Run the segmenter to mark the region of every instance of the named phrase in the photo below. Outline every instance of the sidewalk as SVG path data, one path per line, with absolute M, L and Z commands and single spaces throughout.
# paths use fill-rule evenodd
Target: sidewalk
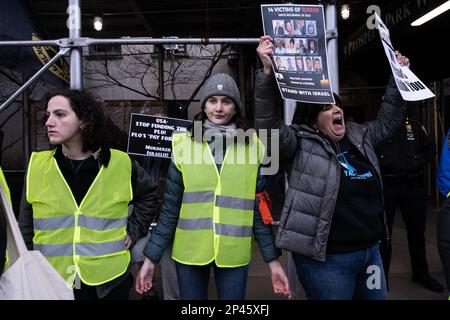
M 397 212 L 395 219 L 392 241 L 393 247 L 392 262 L 390 274 L 391 288 L 389 294 L 389 299 L 394 300 L 409 300 L 413 299 L 424 300 L 445 300 L 449 297 L 446 289 L 441 293 L 432 292 L 418 285 L 410 280 L 411 276 L 410 260 L 409 255 L 406 231 L 400 212 Z M 426 251 L 430 274 L 445 287 L 445 278 L 442 269 L 442 267 L 437 248 L 436 228 L 437 216 L 437 212 L 435 208 L 429 207 L 427 216 L 426 237 Z
M 393 250 L 390 277 L 390 283 L 389 300 L 447 300 L 447 291 L 440 293 L 432 292 L 422 287 L 411 281 L 411 273 L 406 231 L 400 212 L 397 212 L 395 220 L 392 241 Z M 247 287 L 247 300 L 278 300 L 282 299 L 273 293 L 271 284 L 270 273 L 268 266 L 263 260 L 255 241 L 253 250 L 254 252 L 250 266 Z M 428 212 L 426 235 L 427 247 L 426 246 L 430 274 L 443 285 L 445 284 L 444 276 L 436 245 L 436 221 L 437 213 L 434 208 L 430 208 Z M 209 292 L 210 292 L 210 299 L 217 299 L 213 277 L 211 277 Z M 159 270 L 156 277 L 156 284 L 158 295 L 162 298 L 161 278 Z M 300 288 L 300 292 L 297 298 L 302 300 L 306 299 L 304 293 Z M 282 254 L 282 263 L 286 268 L 286 254 Z M 130 296 L 131 299 L 138 299 L 138 296 L 133 292 Z

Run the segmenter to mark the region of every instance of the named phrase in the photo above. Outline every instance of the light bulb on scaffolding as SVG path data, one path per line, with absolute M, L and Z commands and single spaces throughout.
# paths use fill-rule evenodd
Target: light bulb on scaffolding
M 101 31 L 102 29 L 102 17 L 98 16 L 95 16 L 94 19 L 93 23 L 94 27 L 95 30 L 97 31 Z
M 342 19 L 347 20 L 349 18 L 350 14 L 350 9 L 349 4 L 343 4 L 341 7 L 341 15 Z

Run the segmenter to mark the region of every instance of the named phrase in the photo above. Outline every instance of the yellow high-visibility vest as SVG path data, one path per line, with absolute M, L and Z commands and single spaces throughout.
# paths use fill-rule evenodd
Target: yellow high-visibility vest
M 3 172 L 1 168 L 0 169 L 0 182 L 2 185 L 4 189 L 10 203 L 11 203 L 10 191 L 8 186 Z M 6 258 L 4 268 L 4 272 L 9 266 L 9 259 L 7 251 L 6 254 Z
M 173 253 L 173 259 L 181 263 L 191 265 L 205 265 L 214 261 L 218 267 L 237 267 L 246 265 L 250 262 L 252 250 L 252 235 L 255 193 L 258 170 L 264 156 L 264 147 L 255 133 L 250 144 L 240 143 L 234 143 L 228 147 L 219 173 L 208 143 L 195 141 L 187 133 L 173 134 L 172 142 L 174 162 L 183 175 L 184 191 L 181 209 L 174 240 Z
M 3 172 L 0 166 L 0 182 L 1 182 L 3 187 L 10 202 L 11 203 L 10 191 L 8 186 Z
M 111 157 L 108 167 L 101 166 L 100 170 L 81 203 L 78 205 L 54 158 L 55 151 L 34 152 L 31 157 L 28 170 L 26 196 L 33 209 L 34 236 L 33 241 L 35 251 L 39 249 L 62 277 L 72 285 L 77 273 L 84 284 L 99 285 L 112 280 L 125 273 L 130 262 L 130 252 L 124 245 L 128 214 L 128 204 L 132 198 L 131 175 L 132 168 L 130 159 L 127 154 L 117 150 L 111 149 Z

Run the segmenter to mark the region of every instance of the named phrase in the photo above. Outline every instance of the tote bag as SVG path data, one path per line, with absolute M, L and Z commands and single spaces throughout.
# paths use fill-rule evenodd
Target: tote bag
M 7 243 L 10 265 L 0 278 L 0 300 L 74 300 L 73 291 L 39 251 L 28 251 L 26 247 L 10 204 L 7 199 L 5 191 L 2 185 L 0 184 L 1 203 L 0 214 L 4 214 L 6 218 L 7 232 Z

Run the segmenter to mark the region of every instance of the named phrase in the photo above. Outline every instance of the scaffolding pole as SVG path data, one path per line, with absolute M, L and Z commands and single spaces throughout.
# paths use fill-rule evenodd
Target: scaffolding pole
M 82 75 L 82 47 L 74 47 L 70 54 L 70 89 L 76 89 L 80 90 L 83 88 Z M 69 6 L 67 10 L 69 14 L 68 24 L 69 32 L 69 37 L 72 39 L 77 39 L 81 37 L 81 15 L 80 0 L 69 0 Z
M 82 89 L 82 78 L 81 47 L 87 47 L 92 45 L 113 44 L 119 44 L 123 45 L 128 44 L 132 45 L 147 44 L 159 45 L 166 44 L 196 44 L 200 45 L 217 44 L 259 44 L 259 38 L 172 38 L 168 39 L 164 38 L 142 38 L 144 37 L 133 38 L 99 39 L 77 37 L 73 38 L 64 38 L 56 40 L 22 41 L 0 41 L 0 46 L 47 46 L 51 45 L 60 47 L 60 52 L 56 55 L 25 84 L 22 88 L 7 100 L 8 104 L 4 103 L 0 108 L 0 113 L 4 107 L 10 103 L 10 99 L 14 100 L 21 92 L 25 89 L 56 61 L 62 56 L 71 50 L 70 85 L 72 89 Z M 79 54 L 73 54 L 74 51 L 81 53 Z
M 338 42 L 337 19 L 337 13 L 335 1 L 330 1 L 330 4 L 325 5 L 325 13 L 327 36 L 327 46 L 328 64 L 330 75 L 331 84 L 332 88 L 335 93 L 339 94 L 339 72 L 338 49 Z
M 164 57 L 163 46 L 159 44 L 158 53 L 158 81 L 159 85 L 158 88 L 160 100 L 164 101 L 165 99 L 164 79 Z
M 67 11 L 68 15 L 67 26 L 69 33 L 69 37 L 65 38 L 48 40 L 38 40 L 0 41 L 0 47 L 10 46 L 23 47 L 50 46 L 59 47 L 59 52 L 50 60 L 0 106 L 0 112 L 4 111 L 17 97 L 23 93 L 48 69 L 59 59 L 70 52 L 70 88 L 75 89 L 83 89 L 82 47 L 88 47 L 94 45 L 116 44 L 123 45 L 152 45 L 175 44 L 187 44 L 198 45 L 221 44 L 256 45 L 259 43 L 259 38 L 163 38 L 141 37 L 130 37 L 103 39 L 98 39 L 82 37 L 81 30 L 81 10 L 80 6 L 81 0 L 68 0 L 68 6 Z M 28 158 L 30 150 L 27 146 L 29 139 L 24 138 L 24 162 L 28 162 Z M 161 92 L 163 100 L 164 98 L 163 87 Z M 24 130 L 24 134 L 29 134 L 28 130 Z M 164 79 L 160 76 L 160 83 Z M 163 74 L 162 67 L 159 73 Z M 25 116 L 29 116 L 28 112 Z
M 216 44 L 259 44 L 259 38 L 166 38 L 148 38 L 144 37 L 130 38 L 104 39 L 96 39 L 90 38 L 77 37 L 73 38 L 65 38 L 54 40 L 24 41 L 0 41 L 0 46 L 59 46 L 60 50 L 49 62 L 34 75 L 3 104 L 0 107 L 0 112 L 14 100 L 27 88 L 46 70 L 61 57 L 71 50 L 70 73 L 70 87 L 73 89 L 82 89 L 82 64 L 81 47 L 87 47 L 92 45 L 113 44 L 119 44 L 123 45 L 128 44 L 132 45 L 147 44 L 159 45 L 166 44 L 197 44 L 201 45 Z M 74 51 L 80 54 L 73 54 Z
M 116 44 L 125 45 L 142 45 L 151 44 L 155 45 L 162 44 L 194 44 L 198 45 L 221 44 L 250 44 L 254 45 L 259 43 L 259 38 L 163 38 L 141 37 L 136 37 L 132 38 L 128 37 L 118 38 L 110 38 L 100 39 L 85 37 L 79 37 L 77 38 L 64 38 L 53 40 L 42 40 L 30 41 L 26 40 L 22 41 L 0 41 L 0 46 L 49 46 L 72 47 L 86 47 L 94 45 Z

